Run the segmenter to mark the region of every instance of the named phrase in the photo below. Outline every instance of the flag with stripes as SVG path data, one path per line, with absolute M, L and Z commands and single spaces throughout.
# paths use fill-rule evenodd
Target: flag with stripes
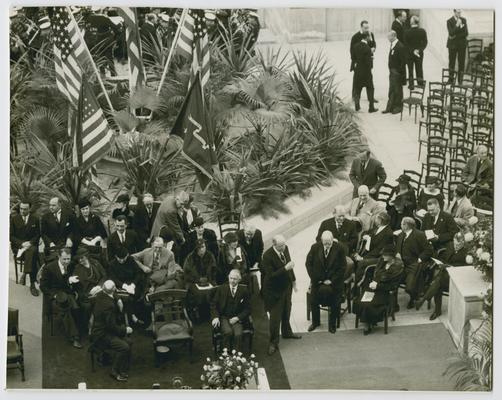
M 83 170 L 88 169 L 107 153 L 111 146 L 113 131 L 109 126 L 102 110 L 91 88 L 86 80 L 83 80 L 79 94 L 79 98 L 77 110 L 74 114 L 74 121 L 72 121 L 74 143 L 73 162 L 75 166 L 79 166 Z
M 204 10 L 196 10 L 190 9 L 186 14 L 180 33 L 177 46 L 178 53 L 188 58 L 192 57 L 192 62 L 189 87 L 194 81 L 194 77 L 200 72 L 202 90 L 209 79 L 210 71 L 210 60 L 209 43 L 205 18 Z
M 56 74 L 56 83 L 58 88 L 73 106 L 77 105 L 79 98 L 79 94 L 82 81 L 82 71 L 81 67 L 87 60 L 85 49 L 86 44 L 83 40 L 76 22 L 71 16 L 67 7 L 52 7 L 49 11 L 53 33 L 55 70 Z
M 146 75 L 142 57 L 141 40 L 139 33 L 136 8 L 126 7 L 117 8 L 119 15 L 124 19 L 124 23 L 126 30 L 126 39 L 128 55 L 129 73 L 129 83 L 130 93 L 132 94 L 138 87 L 145 86 L 146 82 Z

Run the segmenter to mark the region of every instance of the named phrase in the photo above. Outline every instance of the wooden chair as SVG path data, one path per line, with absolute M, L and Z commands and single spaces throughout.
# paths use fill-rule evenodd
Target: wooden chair
M 445 126 L 438 123 L 434 123 L 420 122 L 419 129 L 419 143 L 418 160 L 420 160 L 421 152 L 423 145 L 428 145 L 430 137 L 441 137 L 446 139 L 445 132 Z M 425 126 L 425 133 L 426 133 L 425 137 L 421 136 L 421 128 Z
M 242 339 L 248 338 L 248 349 L 249 353 L 252 353 L 253 345 L 253 340 L 255 331 L 252 317 L 250 315 L 246 320 L 242 322 L 243 328 Z M 220 327 L 216 328 L 212 328 L 212 337 L 213 349 L 215 357 L 217 357 L 221 353 L 222 349 L 223 335 Z
M 19 279 L 18 274 L 23 272 L 24 270 L 24 260 L 22 259 L 18 259 L 16 256 L 16 254 L 14 254 L 14 258 L 15 274 L 15 281 L 17 285 L 19 283 Z
M 236 232 L 240 230 L 241 220 L 241 214 L 237 212 L 229 212 L 225 213 L 218 214 L 218 222 L 220 237 L 223 238 L 226 233 L 231 232 Z
M 401 111 L 400 118 L 402 121 L 402 117 L 404 105 L 407 105 L 409 110 L 409 115 L 411 115 L 411 110 L 414 106 L 414 123 L 418 122 L 417 121 L 417 110 L 419 106 L 421 110 L 422 116 L 424 118 L 424 106 L 423 101 L 425 90 L 425 80 L 424 82 L 424 86 L 419 86 L 419 82 L 417 79 L 413 79 L 414 89 L 411 89 L 409 97 L 403 99 L 403 107 Z
M 441 82 L 435 81 L 437 82 L 429 82 L 429 87 L 428 98 L 435 97 L 443 99 L 444 97 L 444 87 L 442 82 Z
M 9 307 L 8 310 L 7 354 L 7 368 L 11 369 L 15 368 L 20 370 L 21 374 L 21 378 L 24 383 L 25 379 L 24 352 L 22 334 L 19 333 L 19 310 Z
M 390 185 L 386 183 L 383 183 L 380 187 L 377 198 L 376 199 L 377 202 L 382 202 L 387 203 L 391 194 L 391 193 L 394 188 Z
M 423 174 L 417 172 L 413 170 L 405 170 L 407 169 L 403 170 L 403 174 L 404 174 L 410 177 L 410 184 L 416 192 L 417 196 L 419 192 L 423 182 Z
M 467 60 L 466 71 L 472 71 L 475 65 L 479 65 L 481 56 L 483 51 L 483 40 L 481 39 L 474 38 L 467 41 Z
M 186 309 L 186 304 L 187 290 L 175 289 L 168 289 L 155 292 L 148 296 L 152 306 L 153 347 L 156 367 L 160 366 L 160 354 L 165 353 L 164 348 L 179 344 L 187 344 L 191 360 L 192 360 L 193 340 L 193 326 Z

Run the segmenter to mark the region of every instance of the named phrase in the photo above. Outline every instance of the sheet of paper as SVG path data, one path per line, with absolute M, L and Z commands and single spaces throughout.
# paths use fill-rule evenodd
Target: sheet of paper
M 375 292 L 371 292 L 365 291 L 363 295 L 361 301 L 362 302 L 371 302 L 373 300 Z
M 427 240 L 431 240 L 432 239 L 436 236 L 433 230 L 425 230 L 425 233 Z
M 21 258 L 21 257 L 26 250 L 27 249 L 23 247 L 19 249 L 16 255 L 16 258 L 19 258 L 17 259 Z
M 370 251 L 371 239 L 372 238 L 368 236 L 365 243 L 365 249 L 366 251 Z

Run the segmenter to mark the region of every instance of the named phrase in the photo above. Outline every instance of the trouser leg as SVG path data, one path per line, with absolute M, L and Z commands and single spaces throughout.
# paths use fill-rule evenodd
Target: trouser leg
M 406 292 L 410 295 L 410 299 L 414 300 L 416 297 L 416 287 L 417 285 L 416 278 L 418 266 L 416 263 L 410 265 L 405 268 L 406 278 L 405 277 L 406 288 Z
M 123 373 L 129 371 L 129 366 L 131 346 L 128 340 L 122 338 L 116 337 L 112 337 L 109 341 L 109 348 L 115 352 L 115 356 L 112 367 L 112 371 L 115 373 Z
M 321 324 L 320 323 L 320 306 L 318 300 L 318 296 L 317 291 L 316 289 L 312 287 L 310 297 L 310 304 L 312 316 L 312 325 L 316 326 Z
M 241 323 L 239 322 L 238 322 L 233 325 L 232 325 L 234 349 L 239 352 L 242 348 L 242 340 L 243 328 Z
M 360 99 L 362 90 L 362 86 L 361 86 L 358 84 L 357 83 L 353 91 L 353 98 L 355 106 L 356 111 L 360 109 Z
M 228 349 L 229 350 L 233 349 L 232 348 L 232 341 L 233 331 L 228 319 L 226 318 L 220 318 L 221 327 L 220 327 L 223 338 L 223 347 Z
M 284 337 L 292 333 L 292 329 L 290 323 L 290 317 L 292 304 L 291 302 L 292 288 L 291 286 L 286 290 L 284 302 L 284 306 L 282 310 L 281 327 L 281 333 Z
M 416 74 L 420 87 L 424 85 L 423 66 L 423 59 L 424 55 L 422 54 L 421 53 L 421 57 L 415 60 L 415 64 Z
M 466 47 L 457 50 L 458 62 L 458 83 L 460 84 L 462 83 L 465 65 Z
M 414 81 L 413 83 L 414 77 L 414 66 L 415 62 L 414 60 L 414 56 L 410 56 L 410 58 L 407 64 L 408 70 L 409 83 L 409 87 L 412 88 L 414 87 Z
M 284 293 L 278 300 L 271 308 L 269 312 L 270 315 L 269 326 L 270 343 L 277 346 L 279 343 L 279 337 L 281 320 L 283 312 L 284 302 Z
M 449 58 L 449 62 L 448 66 L 450 73 L 455 71 L 455 67 L 457 55 L 457 49 L 453 48 L 449 48 L 451 49 L 448 49 Z M 449 83 L 453 83 L 453 79 L 451 77 L 449 80 Z
M 374 88 L 372 80 L 369 85 L 366 86 L 366 90 L 369 103 L 369 110 L 373 110 L 374 108 Z

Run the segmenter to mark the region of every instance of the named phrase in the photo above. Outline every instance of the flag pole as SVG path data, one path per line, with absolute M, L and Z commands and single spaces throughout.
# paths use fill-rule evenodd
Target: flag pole
M 99 72 L 90 52 L 87 45 L 84 40 L 84 39 L 73 14 L 70 9 L 66 7 L 67 11 L 76 27 L 79 37 L 83 44 L 83 46 L 91 62 L 94 71 L 97 76 L 98 81 L 102 90 L 111 112 L 115 111 L 113 107 L 103 82 L 101 78 L 100 72 Z
M 176 33 L 171 46 L 170 52 L 169 52 L 165 67 L 157 90 L 157 96 L 159 96 L 166 77 L 167 75 L 169 65 L 173 54 L 180 35 L 188 9 L 184 8 L 182 13 Z

